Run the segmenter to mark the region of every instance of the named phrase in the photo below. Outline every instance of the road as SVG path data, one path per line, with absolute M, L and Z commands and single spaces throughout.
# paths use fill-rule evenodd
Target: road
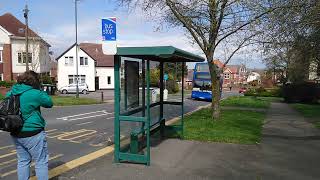
M 92 105 L 82 106 L 56 107 L 49 109 L 42 109 L 42 113 L 47 122 L 47 128 L 46 130 L 48 139 L 49 153 L 50 155 L 49 168 L 55 167 L 77 158 L 85 155 L 112 144 L 113 138 L 114 105 L 111 103 L 106 104 Z M 0 132 L 0 179 L 16 179 L 16 153 L 15 148 L 12 144 L 10 135 L 5 132 Z M 170 119 L 180 115 L 180 106 L 166 105 L 164 108 L 165 118 Z M 196 101 L 187 98 L 185 101 L 185 111 L 189 112 L 200 106 L 208 104 L 210 102 Z M 125 136 L 129 134 L 130 130 L 135 125 L 123 124 L 122 127 L 121 135 Z M 157 111 L 152 111 L 153 119 L 157 118 Z M 222 96 L 225 97 L 237 94 L 235 93 L 226 93 Z

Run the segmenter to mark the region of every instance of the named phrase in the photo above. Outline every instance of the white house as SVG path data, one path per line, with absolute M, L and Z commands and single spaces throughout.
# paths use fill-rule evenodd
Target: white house
M 256 80 L 259 82 L 261 81 L 261 77 L 260 74 L 259 74 L 256 72 L 253 72 L 249 73 L 249 74 L 247 78 L 247 81 L 248 83 Z
M 315 80 L 319 81 L 320 79 L 320 62 L 316 63 L 317 62 L 313 62 L 310 64 L 309 73 L 309 80 L 315 81 Z
M 25 25 L 10 13 L 6 13 L 0 17 L 0 80 L 7 80 L 5 81 L 15 80 L 18 75 L 25 72 L 26 68 L 26 62 L 27 56 L 25 42 Z M 49 55 L 49 49 L 50 45 L 46 42 L 38 35 L 30 29 L 28 32 L 29 40 L 28 56 L 29 62 L 29 69 L 42 74 L 48 74 L 50 70 Z
M 78 47 L 78 67 L 79 83 L 85 83 L 88 85 L 89 91 L 94 91 L 100 89 L 114 89 L 114 83 L 113 56 L 110 56 L 103 54 L 101 44 L 81 43 Z M 58 90 L 62 87 L 76 82 L 76 47 L 74 43 L 72 46 L 63 53 L 57 58 L 58 66 L 57 76 L 58 84 Z

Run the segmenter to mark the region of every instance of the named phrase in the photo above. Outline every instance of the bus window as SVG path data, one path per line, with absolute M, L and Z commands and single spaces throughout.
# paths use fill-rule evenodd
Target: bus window
M 209 67 L 207 63 L 200 63 L 202 64 L 197 64 L 196 71 L 197 72 L 209 72 Z

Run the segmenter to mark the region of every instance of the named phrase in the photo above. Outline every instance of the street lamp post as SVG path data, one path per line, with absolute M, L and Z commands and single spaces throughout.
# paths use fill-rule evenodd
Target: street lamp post
M 76 46 L 75 44 L 76 50 L 76 98 L 79 98 L 79 81 L 78 66 L 78 34 L 77 19 L 77 2 L 80 0 L 75 0 L 75 23 L 76 39 Z
M 29 45 L 28 38 L 29 40 L 28 35 L 29 35 L 28 32 L 28 15 L 29 11 L 28 6 L 26 3 L 25 8 L 23 11 L 24 11 L 25 24 L 26 22 L 25 31 L 25 44 L 26 48 L 25 46 L 26 52 L 25 56 L 26 66 L 26 71 L 29 71 Z M 22 52 L 22 57 L 24 56 Z

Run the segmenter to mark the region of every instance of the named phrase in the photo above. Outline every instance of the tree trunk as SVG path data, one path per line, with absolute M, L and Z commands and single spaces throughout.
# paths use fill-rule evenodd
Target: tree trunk
M 213 55 L 208 55 L 207 58 L 210 72 L 211 76 L 212 88 L 212 100 L 211 104 L 212 112 L 212 120 L 219 120 L 220 118 L 220 98 L 221 94 L 220 81 L 220 76 L 218 76 L 220 73 L 218 69 L 211 59 L 213 59 Z

